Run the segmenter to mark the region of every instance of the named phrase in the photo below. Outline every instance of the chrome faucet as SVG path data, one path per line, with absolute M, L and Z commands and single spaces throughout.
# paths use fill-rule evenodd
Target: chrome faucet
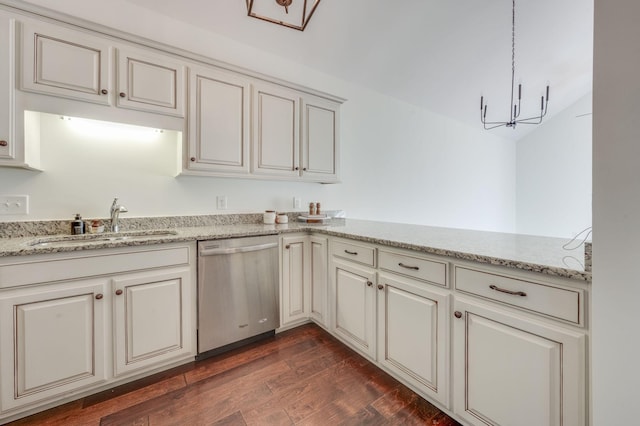
M 114 199 L 110 209 L 111 223 L 110 232 L 119 232 L 119 223 L 118 225 L 119 214 L 122 213 L 128 212 L 127 208 L 121 205 L 117 204 L 118 198 L 114 198 Z

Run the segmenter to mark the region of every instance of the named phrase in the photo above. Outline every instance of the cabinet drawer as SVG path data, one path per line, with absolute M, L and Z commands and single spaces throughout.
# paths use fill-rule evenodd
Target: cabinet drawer
M 583 292 L 579 289 L 562 288 L 492 273 L 473 270 L 459 266 L 455 266 L 455 289 L 503 303 L 539 313 L 545 315 L 577 324 L 582 324 Z
M 417 279 L 426 281 L 443 286 L 447 285 L 446 275 L 447 267 L 447 263 L 391 252 L 384 251 L 380 250 L 378 260 L 380 269 L 412 277 Z
M 343 241 L 334 241 L 333 244 L 332 255 L 370 266 L 374 266 L 375 258 L 375 248 Z

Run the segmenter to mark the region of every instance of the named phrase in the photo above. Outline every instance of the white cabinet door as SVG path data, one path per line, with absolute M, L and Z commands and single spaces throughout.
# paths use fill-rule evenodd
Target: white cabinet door
M 349 263 L 334 259 L 332 263 L 332 325 L 334 334 L 355 349 L 372 359 L 376 360 L 376 305 L 375 272 L 371 269 L 358 266 Z
M 193 67 L 191 71 L 190 84 L 190 94 L 188 150 L 185 164 L 188 169 L 211 172 L 248 174 L 250 169 L 249 162 L 250 114 L 250 82 L 242 76 L 222 72 L 211 68 Z
M 378 361 L 382 366 L 403 379 L 427 395 L 437 400 L 448 407 L 448 390 L 449 304 L 449 296 L 448 292 L 414 280 L 394 277 L 386 274 L 378 274 Z
M 340 104 L 323 98 L 306 95 L 302 98 L 302 175 L 303 179 L 308 181 L 333 182 L 338 181 L 339 159 L 339 112 Z
M 112 57 L 112 48 L 106 41 L 87 33 L 49 24 L 28 22 L 23 24 L 21 89 L 25 90 L 110 105 Z
M 115 376 L 164 363 L 169 360 L 194 353 L 194 347 L 192 313 L 190 304 L 192 292 L 189 269 L 176 269 L 171 271 L 147 272 L 114 278 L 112 287 L 114 302 L 114 336 Z
M 306 291 L 308 254 L 307 252 L 308 242 L 308 235 L 300 236 L 282 237 L 282 256 L 281 303 L 280 307 L 281 313 L 281 326 L 285 326 L 295 322 L 308 319 L 309 313 L 309 292 Z
M 453 360 L 454 382 L 454 412 L 472 425 L 564 426 L 581 426 L 586 424 L 585 393 L 585 334 L 541 323 L 459 297 L 455 302 Z
M 0 341 L 1 403 L 0 407 L 2 412 L 80 389 L 106 380 L 105 361 L 106 338 L 105 331 L 109 299 L 105 294 L 107 287 L 107 279 L 89 279 L 63 284 L 52 284 L 30 288 L 5 291 L 0 298 Z
M 324 326 L 328 326 L 327 303 L 327 284 L 328 272 L 327 253 L 328 247 L 326 238 L 318 236 L 311 236 L 309 240 L 310 242 L 310 270 L 309 274 L 311 299 L 310 308 L 310 317 L 318 323 Z
M 256 83 L 253 88 L 253 105 L 252 170 L 254 174 L 293 178 L 300 177 L 299 148 L 300 97 L 298 93 L 294 91 L 281 86 Z
M 185 91 L 185 64 L 166 56 L 132 48 L 118 48 L 118 76 L 117 105 L 121 107 L 181 117 L 184 117 Z
M 15 65 L 13 52 L 14 53 L 14 21 L 4 14 L 0 14 L 0 63 L 4 64 L 0 69 L 0 160 L 13 160 L 16 156 L 16 151 L 13 127 L 14 123 L 13 118 L 14 104 L 13 99 L 13 86 Z

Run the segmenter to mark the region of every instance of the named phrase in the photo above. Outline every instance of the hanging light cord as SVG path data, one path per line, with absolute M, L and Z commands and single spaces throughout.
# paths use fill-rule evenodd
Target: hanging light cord
M 513 108 L 510 107 L 510 117 L 509 121 L 501 122 L 494 122 L 486 121 L 487 110 L 487 106 L 484 102 L 484 98 L 482 95 L 480 108 L 481 116 L 481 121 L 485 129 L 488 130 L 503 126 L 515 129 L 516 125 L 520 123 L 525 124 L 540 124 L 544 116 L 546 115 L 549 98 L 549 85 L 546 86 L 546 100 L 544 94 L 541 98 L 541 106 L 540 115 L 518 120 L 521 110 L 521 103 L 522 85 L 518 84 L 518 104 L 514 104 L 515 80 L 515 0 L 512 0 L 512 67 L 511 90 L 511 100 L 510 104 Z

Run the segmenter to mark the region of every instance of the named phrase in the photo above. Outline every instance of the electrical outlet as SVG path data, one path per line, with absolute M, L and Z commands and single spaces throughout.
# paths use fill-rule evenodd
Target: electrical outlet
M 301 207 L 301 201 L 300 197 L 294 197 L 293 200 L 293 208 L 296 209 L 300 209 Z
M 29 212 L 29 205 L 28 203 L 29 199 L 29 195 L 0 195 L 0 214 L 5 215 L 27 215 Z
M 226 210 L 227 208 L 227 196 L 217 196 L 217 200 L 216 198 L 217 204 L 217 209 L 220 210 Z

